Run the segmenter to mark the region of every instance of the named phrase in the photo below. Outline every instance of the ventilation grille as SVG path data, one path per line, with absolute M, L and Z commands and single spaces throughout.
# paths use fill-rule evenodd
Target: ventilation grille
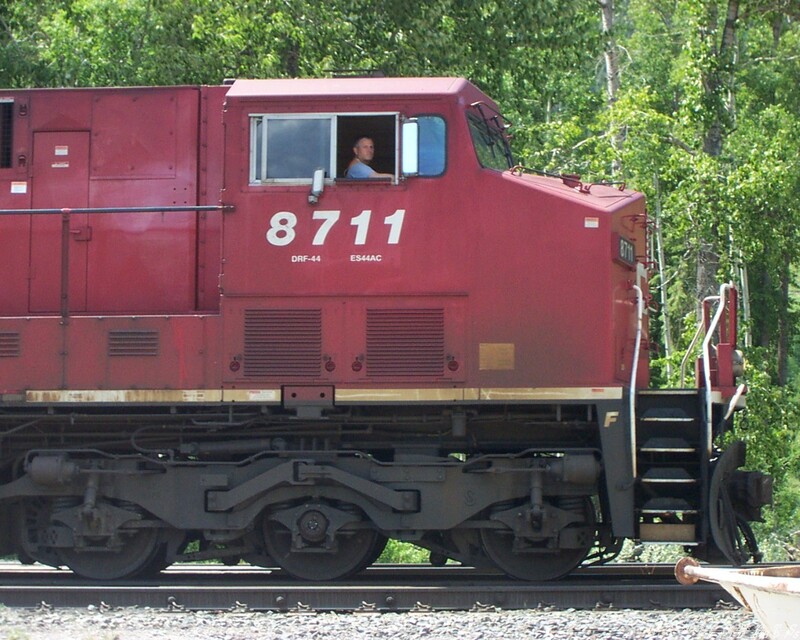
M 110 357 L 125 356 L 159 356 L 159 333 L 156 331 L 130 331 L 120 330 L 118 331 L 110 331 L 108 337 L 108 353 Z
M 20 357 L 20 348 L 21 342 L 19 333 L 13 332 L 0 332 L 0 357 Z
M 444 309 L 367 309 L 367 375 L 372 376 L 442 376 L 444 372 L 445 346 L 444 335 Z
M 322 314 L 320 309 L 253 309 L 244 311 L 244 377 L 284 376 L 307 376 L 316 377 L 320 376 L 322 339 Z

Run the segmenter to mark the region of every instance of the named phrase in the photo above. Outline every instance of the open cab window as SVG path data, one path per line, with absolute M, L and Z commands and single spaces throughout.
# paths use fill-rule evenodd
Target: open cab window
M 357 140 L 365 136 L 374 140 L 375 154 L 370 166 L 375 172 L 394 175 L 392 183 L 396 184 L 401 176 L 401 116 L 397 113 L 377 113 L 373 114 L 250 114 L 250 172 L 249 181 L 251 185 L 286 184 L 310 184 L 316 171 L 322 168 L 326 180 L 346 180 L 346 171 L 354 156 L 353 148 Z M 446 164 L 446 130 L 444 120 L 438 116 L 422 116 L 413 119 L 418 122 L 418 139 L 410 147 L 407 143 L 403 148 L 404 154 L 415 154 L 417 161 L 414 175 L 435 176 L 443 174 Z

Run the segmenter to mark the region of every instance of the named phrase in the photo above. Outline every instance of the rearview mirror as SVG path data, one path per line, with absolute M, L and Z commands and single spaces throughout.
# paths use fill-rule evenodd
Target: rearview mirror
M 312 180 L 311 191 L 308 197 L 308 202 L 312 204 L 316 204 L 324 189 L 325 168 L 319 168 L 314 171 Z
M 410 119 L 402 123 L 402 174 L 405 176 L 413 176 L 418 174 L 419 170 L 419 126 L 416 119 Z

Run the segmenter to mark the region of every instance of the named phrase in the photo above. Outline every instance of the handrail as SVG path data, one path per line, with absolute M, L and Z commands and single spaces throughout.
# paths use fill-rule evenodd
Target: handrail
M 641 344 L 644 310 L 644 296 L 641 287 L 637 285 L 633 285 L 632 289 L 636 292 L 637 298 L 637 328 L 631 372 L 630 390 L 629 397 L 630 427 L 632 474 L 632 478 L 636 479 L 638 474 L 637 459 L 636 416 L 636 380 L 638 372 L 638 363 Z
M 729 403 L 728 409 L 723 419 L 725 422 L 732 416 L 736 409 L 739 400 L 746 390 L 747 388 L 745 383 L 741 383 L 734 394 Z
M 686 365 L 698 341 L 703 329 L 704 323 L 702 318 L 698 324 L 697 329 L 682 359 L 680 367 L 680 377 L 679 388 L 685 388 L 685 371 Z
M 733 284 L 725 283 L 720 286 L 719 295 L 705 297 L 703 301 L 703 313 L 695 333 L 689 345 L 681 362 L 680 371 L 680 387 L 685 388 L 685 373 L 686 365 L 695 348 L 699 338 L 705 328 L 705 333 L 702 343 L 703 378 L 705 390 L 706 425 L 706 449 L 709 456 L 711 455 L 712 445 L 712 405 L 710 351 L 712 338 L 723 315 L 727 309 L 726 294 L 734 290 Z M 714 315 L 706 328 L 705 304 L 716 301 L 718 305 Z M 734 401 L 743 393 L 743 390 L 737 391 Z
M 682 359 L 680 367 L 680 381 L 679 388 L 685 388 L 685 373 L 686 365 L 703 331 L 705 324 L 705 317 L 703 314 L 698 323 L 697 329 Z M 720 296 L 717 295 L 713 296 L 709 296 L 703 299 L 703 309 L 705 309 L 705 303 L 720 300 Z
M 725 298 L 726 292 L 733 290 L 733 286 L 729 283 L 723 283 L 720 287 L 719 300 L 719 304 L 716 312 L 708 327 L 702 346 L 703 358 L 703 369 L 705 386 L 706 404 L 706 450 L 710 458 L 712 450 L 712 403 L 710 359 L 710 346 L 711 340 L 722 316 L 726 309 Z
M 0 216 L 25 215 L 53 215 L 57 214 L 61 216 L 61 253 L 60 312 L 65 324 L 69 315 L 69 273 L 70 223 L 72 214 L 148 213 L 158 213 L 218 211 L 229 211 L 235 208 L 231 205 L 220 205 L 183 205 L 124 207 L 80 207 L 12 209 L 0 209 Z
M 233 209 L 233 205 L 171 205 L 169 206 L 114 207 L 93 207 L 22 209 L 0 209 L 0 215 L 20 215 L 24 214 L 41 215 L 64 214 L 89 214 L 112 213 L 165 213 L 193 211 L 197 212 L 221 210 L 227 211 Z

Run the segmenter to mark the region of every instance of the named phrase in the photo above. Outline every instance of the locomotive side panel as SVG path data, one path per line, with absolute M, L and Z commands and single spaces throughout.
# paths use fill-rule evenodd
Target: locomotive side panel
M 29 95 L 24 92 L 1 91 L 0 96 L 0 208 L 11 209 L 29 209 L 31 205 L 31 192 L 28 176 L 31 151 L 29 105 Z M 3 285 L 0 289 L 0 316 L 22 315 L 28 312 L 28 267 L 30 260 L 29 244 L 31 216 L 26 215 L 0 216 L 0 236 L 3 240 L 3 249 L 0 253 L 0 270 L 3 275 Z
M 199 89 L 193 88 L 113 90 L 34 90 L 15 95 L 14 141 L 15 163 L 4 171 L 3 207 L 45 209 L 197 205 L 198 161 Z M 94 313 L 151 312 L 191 312 L 197 308 L 197 214 L 185 213 L 75 213 L 70 216 L 69 241 L 69 311 Z M 13 260 L 9 289 L 17 294 L 7 302 L 7 313 L 51 313 L 60 311 L 62 226 L 60 214 L 10 215 L 8 238 L 29 234 L 29 242 L 8 242 L 16 253 L 28 244 L 32 247 L 29 261 L 21 254 L 3 259 Z M 20 265 L 30 264 L 28 293 L 19 296 Z M 23 100 L 25 104 L 25 117 L 17 116 Z
M 464 378 L 468 266 L 463 259 L 471 240 L 464 230 L 467 211 L 456 185 L 457 173 L 416 178 L 397 183 L 389 179 L 349 180 L 343 175 L 351 158 L 354 136 L 369 135 L 380 145 L 375 167 L 393 174 L 400 165 L 401 119 L 421 115 L 442 134 L 440 163 L 445 164 L 446 123 L 451 121 L 452 99 L 443 100 L 441 95 L 422 95 L 412 102 L 405 96 L 337 96 L 336 100 L 315 95 L 299 102 L 296 96 L 247 95 L 247 83 L 237 83 L 228 97 L 226 112 L 226 201 L 236 209 L 225 217 L 222 289 L 224 293 L 226 380 L 235 385 L 272 385 L 323 382 L 336 384 L 337 399 L 369 397 L 366 387 L 402 387 L 410 390 L 448 385 Z M 313 138 L 324 149 L 319 157 L 328 179 L 316 202 L 308 201 L 315 164 L 298 171 L 294 148 L 305 146 L 305 138 L 287 138 L 292 144 L 278 144 L 284 131 Z
M 446 177 L 420 178 L 406 184 L 393 184 L 386 180 L 363 180 L 331 179 L 330 172 L 343 172 L 347 165 L 341 160 L 335 168 L 325 167 L 328 181 L 317 203 L 308 202 L 312 169 L 292 178 L 267 178 L 254 184 L 249 177 L 254 152 L 250 139 L 253 120 L 262 114 L 290 124 L 318 121 L 342 127 L 341 120 L 381 118 L 391 130 L 389 165 L 394 172 L 399 142 L 395 129 L 399 118 L 419 112 L 443 114 L 444 104 L 420 100 L 411 108 L 402 100 L 339 100 L 333 112 L 330 101 L 301 103 L 258 100 L 235 100 L 228 96 L 226 146 L 228 156 L 226 201 L 235 204 L 235 212 L 226 217 L 223 289 L 226 295 L 299 295 L 323 292 L 358 295 L 438 293 L 465 290 L 464 265 L 456 259 L 469 243 L 460 229 L 463 223 L 458 193 Z M 326 133 L 334 152 L 343 147 L 352 159 L 352 138 Z M 287 151 L 286 163 L 293 162 Z
M 467 346 L 459 355 L 443 350 L 437 374 L 407 370 L 405 384 L 427 387 L 451 381 L 456 370 L 469 389 L 616 386 L 628 380 L 632 359 L 634 305 L 621 303 L 619 340 L 614 341 L 612 282 L 624 271 L 624 298 L 633 296 L 627 272 L 613 261 L 611 235 L 624 215 L 644 214 L 639 195 L 599 186 L 587 193 L 481 167 L 473 151 L 466 105 L 479 98 L 464 85 L 462 97 L 420 95 L 413 103 L 400 95 L 340 96 L 334 102 L 316 95 L 302 102 L 292 95 L 250 95 L 247 83 L 237 83 L 228 97 L 226 114 L 228 162 L 226 196 L 236 209 L 225 218 L 223 287 L 226 303 L 246 295 L 250 307 L 285 305 L 290 296 L 348 295 L 369 314 L 367 296 L 429 296 L 419 311 L 435 313 L 449 296 L 463 296 L 471 318 L 455 341 Z M 396 120 L 408 117 L 439 117 L 446 132 L 446 157 L 441 174 L 411 177 L 397 184 L 387 180 L 329 180 L 317 202 L 308 202 L 313 165 L 291 180 L 292 146 L 270 148 L 269 131 L 319 129 L 314 135 L 337 147 L 335 168 L 327 168 L 327 146 L 320 157 L 328 176 L 341 174 L 351 142 L 335 132 L 359 116 L 376 127 L 383 118 L 392 126 L 388 166 L 397 167 L 402 140 Z M 364 343 L 364 336 L 347 335 L 370 323 L 361 317 L 340 335 L 325 333 L 319 362 L 336 352 L 347 366 L 326 372 L 325 379 L 341 385 L 369 382 L 379 387 L 390 381 L 353 375 L 350 364 L 369 355 L 346 345 Z M 226 322 L 226 356 L 232 361 L 243 356 L 238 342 L 243 330 Z M 338 315 L 338 302 L 322 302 L 321 315 Z M 643 231 L 630 236 L 643 247 Z M 645 365 L 640 372 L 640 383 L 647 384 Z M 246 367 L 237 370 L 231 380 L 245 375 Z
M 166 90 L 141 90 L 97 93 L 92 102 L 91 207 L 197 205 L 199 94 L 196 88 L 173 88 Z M 87 283 L 88 289 L 87 310 L 91 312 L 114 312 L 187 313 L 196 309 L 196 214 L 192 212 L 167 213 L 117 213 L 92 216 L 93 237 L 89 244 Z
M 25 389 L 36 388 L 54 389 L 61 387 L 63 380 L 63 359 L 59 356 L 63 351 L 63 334 L 55 329 L 57 323 L 49 317 L 2 318 L 2 327 L 3 357 L 0 357 L 0 393 L 21 396 Z
M 197 310 L 218 311 L 218 291 L 220 220 L 218 212 L 159 212 L 157 207 L 218 203 L 222 180 L 222 134 L 221 111 L 225 88 L 172 87 L 166 88 L 49 90 L 11 91 L 2 100 L 13 120 L 4 127 L 2 143 L 9 152 L 0 171 L 3 187 L 0 206 L 10 209 L 34 208 L 34 213 L 5 215 L 0 220 L 4 228 L 2 257 L 5 282 L 0 303 L 0 314 L 45 316 L 27 324 L 9 326 L 0 364 L 7 374 L 3 376 L 4 392 L 20 393 L 27 389 L 202 389 L 220 385 L 216 335 L 207 335 L 193 316 L 144 321 L 130 314 L 194 314 Z M 106 208 L 148 208 L 152 211 L 108 212 Z M 91 316 L 63 323 L 61 313 Z M 119 317 L 115 322 L 90 317 L 99 315 Z
M 302 298 L 274 296 L 265 301 L 242 298 L 226 299 L 224 304 L 225 346 L 224 381 L 237 388 L 262 384 L 276 393 L 281 385 L 334 384 L 337 403 L 389 398 L 381 387 L 391 386 L 412 387 L 418 393 L 397 391 L 393 400 L 421 400 L 420 388 L 464 383 L 465 377 L 467 298 L 463 296 L 406 295 L 402 296 L 328 296 L 310 295 Z M 446 398 L 464 398 L 462 393 Z M 285 404 L 292 401 L 284 396 Z
M 147 316 L 135 318 L 109 316 L 100 318 L 92 317 L 78 317 L 71 319 L 67 334 L 72 357 L 67 360 L 66 388 L 79 390 L 208 389 L 219 385 L 205 367 L 206 357 L 212 352 L 213 336 L 206 333 L 207 325 L 215 321 L 215 317 L 195 316 Z
M 224 134 L 222 118 L 224 100 L 228 87 L 201 87 L 199 135 L 199 185 L 198 204 L 215 205 L 220 202 L 223 187 L 224 165 Z M 222 213 L 218 211 L 202 211 L 197 215 L 197 309 L 201 311 L 218 312 L 220 304 L 219 278 L 220 274 Z
M 564 185 L 542 185 L 540 180 L 506 174 L 498 175 L 485 170 L 471 181 L 484 186 L 476 191 L 476 230 L 475 263 L 480 265 L 474 287 L 474 330 L 486 356 L 478 363 L 482 386 L 573 387 L 617 386 L 626 381 L 614 368 L 612 312 L 615 302 L 611 283 L 625 273 L 613 260 L 609 239 L 612 229 L 626 212 L 642 210 L 642 201 L 637 195 L 623 194 L 609 188 L 594 188 L 605 196 L 607 204 L 602 199 L 573 193 Z M 635 315 L 629 304 L 625 310 L 629 319 Z M 630 284 L 626 284 L 624 295 L 631 299 Z M 628 371 L 634 357 L 629 353 Z M 646 369 L 641 381 L 647 383 Z M 505 352 L 505 360 L 497 354 Z

